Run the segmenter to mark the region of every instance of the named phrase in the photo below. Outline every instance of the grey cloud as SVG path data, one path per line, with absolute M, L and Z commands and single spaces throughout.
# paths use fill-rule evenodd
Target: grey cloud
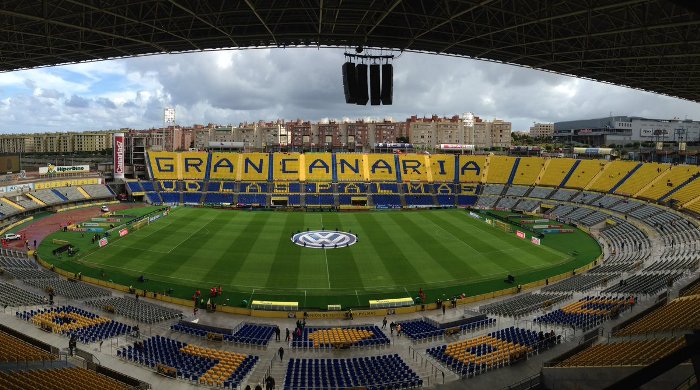
M 109 109 L 116 109 L 117 107 L 115 103 L 111 100 L 106 98 L 98 98 L 99 99 L 96 99 L 97 104 L 98 104 L 103 107 Z
M 67 101 L 66 99 L 65 105 L 69 107 L 80 108 L 87 108 L 89 105 L 89 100 L 81 97 L 77 95 L 72 95 Z
M 51 99 L 59 99 L 64 97 L 64 94 L 56 90 L 52 89 L 42 89 L 40 93 L 37 95 L 40 97 Z

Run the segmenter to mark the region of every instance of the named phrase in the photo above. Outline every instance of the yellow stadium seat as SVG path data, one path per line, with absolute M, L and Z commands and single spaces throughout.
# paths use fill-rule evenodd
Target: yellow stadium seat
M 677 201 L 679 205 L 684 205 L 693 200 L 700 195 L 700 181 L 697 177 L 696 179 L 690 182 L 682 188 L 678 190 L 668 197 L 667 200 L 673 200 Z
M 664 172 L 670 168 L 670 164 L 650 163 L 644 163 L 641 167 L 634 172 L 621 186 L 616 189 L 615 194 L 623 195 L 628 197 L 634 195 Z
M 507 183 L 510 177 L 516 157 L 491 155 L 488 160 L 488 168 L 486 183 L 493 184 L 503 184 Z
M 152 152 L 148 152 L 148 159 L 154 179 L 161 180 L 178 180 L 182 178 L 180 153 L 170 152 Z
M 415 181 L 428 182 L 428 171 L 430 168 L 429 156 L 424 154 L 401 154 L 399 157 L 399 170 L 402 181 L 406 182 Z
M 487 156 L 465 155 L 459 155 L 455 157 L 458 158 L 458 178 L 460 183 L 481 183 L 483 180 L 486 164 Z
M 244 153 L 241 157 L 239 169 L 240 171 L 240 175 L 237 179 L 241 181 L 268 181 L 269 177 L 269 153 Z M 280 154 L 280 158 L 286 154 Z M 275 170 L 279 167 L 275 165 Z
M 522 157 L 520 159 L 518 167 L 512 184 L 517 185 L 522 185 L 531 186 L 535 185 L 535 182 L 542 170 L 546 160 L 539 157 Z
M 698 166 L 678 165 L 672 167 L 660 175 L 651 183 L 638 193 L 635 197 L 656 201 L 671 191 L 685 182 L 700 171 L 699 170 Z
M 296 153 L 273 153 L 273 166 L 272 173 L 274 181 L 299 181 L 302 174 L 301 154 L 294 152 Z
M 639 162 L 627 161 L 621 161 L 617 160 L 606 164 L 603 172 L 588 184 L 585 189 L 600 192 L 608 192 L 623 179 L 634 169 L 640 164 Z
M 362 154 L 350 153 L 339 153 L 335 155 L 336 161 L 335 171 L 336 173 L 338 182 L 360 182 L 369 180 L 365 176 L 366 167 L 363 156 Z
M 548 163 L 542 174 L 538 185 L 553 187 L 559 187 L 564 179 L 571 170 L 577 160 L 569 158 L 551 158 Z
M 594 178 L 602 172 L 607 162 L 603 160 L 581 160 L 569 179 L 565 184 L 564 187 L 578 189 L 584 189 L 591 181 Z
M 453 183 L 455 180 L 455 165 L 456 157 L 453 155 L 439 154 L 441 155 L 433 155 L 429 157 L 430 165 L 430 171 L 429 169 L 430 176 L 429 181 L 437 183 Z
M 188 180 L 204 180 L 206 175 L 207 165 L 209 154 L 206 152 L 180 152 L 180 156 L 182 175 L 181 179 Z
M 212 180 L 224 180 L 231 181 L 240 180 L 240 176 L 239 167 L 242 167 L 241 162 L 242 154 L 238 153 L 212 153 L 209 172 L 209 178 Z
M 387 181 L 391 182 L 391 181 L 395 182 L 397 179 L 395 154 L 369 154 L 365 156 L 367 159 L 367 168 L 369 172 L 369 180 L 375 182 Z
M 329 182 L 333 180 L 333 157 L 332 153 L 306 153 L 304 156 L 305 161 L 304 168 L 305 181 L 316 182 Z

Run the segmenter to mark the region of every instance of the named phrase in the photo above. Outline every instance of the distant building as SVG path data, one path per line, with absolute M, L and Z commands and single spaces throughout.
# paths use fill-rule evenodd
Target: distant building
M 654 119 L 638 117 L 620 116 L 611 116 L 602 118 L 577 120 L 554 123 L 554 138 L 561 142 L 567 143 L 569 142 L 594 146 L 622 145 L 637 142 L 700 142 L 700 122 L 691 120 L 669 119 Z
M 103 152 L 112 148 L 112 135 L 113 131 L 99 131 L 97 132 L 72 132 L 50 133 L 26 134 L 14 134 L 0 135 L 0 153 L 64 153 L 87 152 Z
M 554 123 L 535 123 L 530 129 L 530 136 L 534 138 L 543 138 L 552 137 L 554 133 Z

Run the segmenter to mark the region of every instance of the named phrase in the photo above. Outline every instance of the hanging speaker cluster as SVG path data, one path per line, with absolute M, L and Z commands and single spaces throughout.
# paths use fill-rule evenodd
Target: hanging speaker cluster
M 342 72 L 345 101 L 349 104 L 365 105 L 369 102 L 373 105 L 391 105 L 393 98 L 393 65 L 388 63 L 394 56 L 381 55 L 377 56 L 344 53 L 350 59 L 342 65 Z M 362 61 L 356 64 L 355 60 Z

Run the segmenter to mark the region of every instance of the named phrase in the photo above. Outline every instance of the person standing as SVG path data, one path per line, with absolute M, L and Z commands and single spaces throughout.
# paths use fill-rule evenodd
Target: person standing
M 275 341 L 280 341 L 280 334 L 281 332 L 279 326 L 276 326 L 274 332 L 275 330 Z
M 443 315 L 445 315 L 446 310 L 446 306 L 444 302 L 442 304 L 441 302 L 442 310 Z
M 280 357 L 280 361 L 284 360 L 283 359 L 284 351 L 283 347 L 280 347 L 278 351 L 279 357 Z
M 387 322 L 387 318 L 385 316 L 382 323 L 382 329 L 386 329 Z
M 290 340 L 290 332 L 289 328 L 286 328 L 286 337 L 285 342 L 289 342 Z

